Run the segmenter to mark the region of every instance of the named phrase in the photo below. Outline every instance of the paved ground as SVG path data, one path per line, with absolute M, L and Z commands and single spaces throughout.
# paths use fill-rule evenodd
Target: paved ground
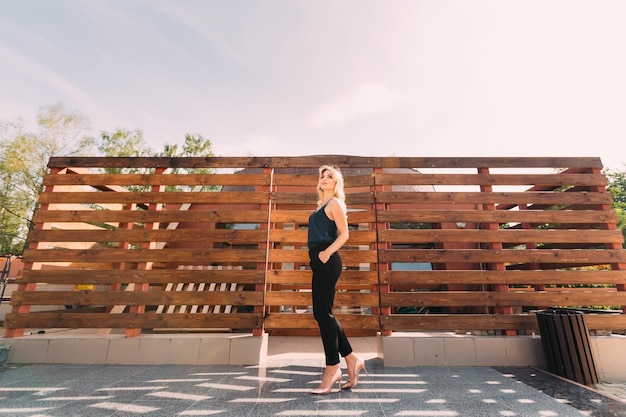
M 356 351 L 366 359 L 369 376 L 362 374 L 359 385 L 353 390 L 337 391 L 325 396 L 315 396 L 308 393 L 319 381 L 323 367 L 323 356 L 318 338 L 285 338 L 275 337 L 270 339 L 268 357 L 264 366 L 103 365 L 54 365 L 44 364 L 0 366 L 0 416 L 51 417 L 127 417 L 222 416 L 245 417 L 268 416 L 453 416 L 483 417 L 498 416 L 571 416 L 626 417 L 626 384 L 599 384 L 596 391 L 534 368 L 446 367 L 427 367 L 385 368 L 376 355 L 375 338 L 351 338 Z
M 111 365 L 47 365 L 5 366 L 0 368 L 0 415 L 38 417 L 103 416 L 145 416 L 154 417 L 179 416 L 471 416 L 626 416 L 626 403 L 529 368 L 446 367 L 386 368 L 377 360 L 367 360 L 369 376 L 363 376 L 355 389 L 332 393 L 325 396 L 315 396 L 308 393 L 319 381 L 322 367 L 282 362 L 279 366 L 256 367 L 243 366 Z

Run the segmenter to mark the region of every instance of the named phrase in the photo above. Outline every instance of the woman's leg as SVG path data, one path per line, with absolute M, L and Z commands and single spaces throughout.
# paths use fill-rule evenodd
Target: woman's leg
M 317 257 L 317 253 L 311 253 L 311 265 L 313 272 L 312 287 L 313 309 L 314 316 L 319 326 L 326 359 L 326 365 L 338 365 L 340 361 L 339 354 L 346 356 L 352 352 L 352 349 L 339 322 L 332 313 L 335 292 L 337 282 L 341 273 L 342 265 L 341 259 L 337 253 L 333 254 L 326 264 L 321 263 Z

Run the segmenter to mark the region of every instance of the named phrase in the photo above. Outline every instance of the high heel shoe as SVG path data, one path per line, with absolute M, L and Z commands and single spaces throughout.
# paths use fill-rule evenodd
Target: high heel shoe
M 352 373 L 354 380 L 351 380 L 347 381 L 347 383 L 343 385 L 343 389 L 350 389 L 356 387 L 358 383 L 360 371 L 364 370 L 366 374 L 366 375 L 370 376 L 365 366 L 365 362 L 362 358 L 358 357 L 357 358 L 355 364 L 354 372 Z
M 330 385 L 326 388 L 321 388 L 323 387 L 319 386 L 311 391 L 311 394 L 321 395 L 325 395 L 330 393 L 332 389 L 336 382 L 338 385 L 338 389 L 340 392 L 342 388 L 341 385 L 342 374 L 341 369 L 338 368 L 335 372 Z

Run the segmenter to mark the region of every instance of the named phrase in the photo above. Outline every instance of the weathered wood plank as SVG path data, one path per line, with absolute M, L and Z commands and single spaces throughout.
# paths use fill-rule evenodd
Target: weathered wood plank
M 94 306 L 101 305 L 158 305 L 162 304 L 173 305 L 210 304 L 214 305 L 219 304 L 259 306 L 263 304 L 263 293 L 254 291 L 162 291 L 153 290 L 149 291 L 22 291 L 13 293 L 11 304 L 16 306 L 23 305 L 90 305 Z
M 536 204 L 541 204 L 558 206 L 571 204 L 609 205 L 613 202 L 609 193 L 593 192 L 578 193 L 528 192 L 422 192 L 418 193 L 405 191 L 407 192 L 377 192 L 376 197 L 376 203 L 399 204 L 505 204 L 518 205 L 525 204 L 529 205 Z
M 456 315 L 438 314 L 416 315 L 401 315 L 397 314 L 382 317 L 382 328 L 386 330 L 402 331 L 407 330 L 446 330 L 450 331 L 461 330 L 488 330 L 497 329 L 501 330 L 514 329 L 539 331 L 536 316 L 532 314 L 510 315 L 499 314 L 489 315 L 468 314 Z M 586 314 L 585 321 L 589 330 L 622 329 L 626 329 L 626 314 Z
M 262 315 L 254 313 L 208 314 L 174 313 L 143 313 L 139 314 L 125 313 L 111 315 L 98 313 L 83 313 L 67 311 L 25 314 L 7 313 L 5 321 L 5 328 L 9 329 L 18 328 L 149 328 L 223 328 L 240 329 L 261 328 L 263 323 Z
M 265 317 L 265 324 L 266 328 L 275 329 L 316 329 L 317 325 L 312 314 L 306 313 L 299 314 L 295 313 L 283 313 L 279 314 L 271 313 Z M 380 329 L 379 317 L 375 315 L 363 315 L 341 314 L 334 314 L 342 324 L 343 330 L 370 330 L 375 332 Z
M 122 229 L 112 230 L 108 229 L 94 230 L 30 230 L 30 238 L 39 242 L 118 242 L 122 241 L 133 242 L 187 242 L 191 241 L 198 242 L 227 242 L 231 244 L 254 244 L 267 241 L 267 232 L 262 230 L 205 229 L 174 229 L 170 230 L 160 229 L 155 230 L 141 229 L 132 229 L 128 230 Z
M 505 270 L 497 271 L 468 270 L 404 271 L 390 271 L 380 271 L 381 283 L 392 285 L 405 286 L 424 284 L 432 285 L 443 284 L 482 284 L 486 285 L 495 284 L 503 284 L 512 285 L 516 284 L 535 285 L 568 284 L 573 285 L 590 284 L 626 284 L 626 270 L 551 270 L 510 271 Z
M 528 330 L 538 331 L 538 326 L 535 314 L 507 315 L 503 314 L 493 315 L 465 314 L 460 315 L 436 314 L 419 315 L 407 314 L 395 314 L 382 317 L 382 330 L 404 331 L 409 330 L 440 330 L 451 331 L 464 330 L 468 331 L 473 330 L 505 330 L 509 329 Z
M 318 156 L 282 157 L 66 157 L 51 157 L 47 166 L 61 168 L 67 167 L 136 168 L 148 167 L 195 168 L 227 168 L 304 167 L 317 168 L 326 164 L 342 167 L 411 168 L 568 168 L 603 168 L 601 159 L 596 157 L 450 157 L 369 157 L 338 155 L 316 155 Z
M 266 192 L 187 192 L 183 193 L 179 192 L 56 192 L 52 193 L 43 193 L 39 195 L 39 204 L 69 204 L 73 203 L 92 204 L 108 204 L 117 203 L 122 204 L 141 203 L 145 204 L 152 203 L 179 204 L 184 203 L 207 204 L 264 204 L 268 202 L 270 195 Z
M 272 203 L 286 205 L 306 205 L 314 208 L 317 201 L 317 196 L 312 193 L 275 192 L 274 192 L 271 192 L 271 199 Z M 372 192 L 357 192 L 355 193 L 346 194 L 346 204 L 349 205 L 370 204 L 375 200 Z
M 411 174 L 389 173 L 376 173 L 374 176 L 377 185 L 488 185 L 497 186 L 501 185 L 512 186 L 536 186 L 536 185 L 557 187 L 568 186 L 606 186 L 608 183 L 606 176 L 599 174 L 457 174 L 441 173 L 435 174 L 417 173 Z
M 97 223 L 119 223 L 123 222 L 136 223 L 156 222 L 163 223 L 177 222 L 182 223 L 266 223 L 268 219 L 268 213 L 264 211 L 223 209 L 207 210 L 194 210 L 186 211 L 183 217 L 178 210 L 147 211 L 107 210 L 89 210 L 85 206 L 85 210 L 40 210 L 35 213 L 33 221 L 38 223 L 53 222 L 65 222 L 70 223 L 74 222 Z M 271 221 L 279 223 L 307 223 L 309 217 L 313 210 L 278 210 L 271 211 Z M 350 211 L 347 216 L 350 223 L 368 223 L 376 220 L 374 212 Z
M 380 293 L 382 307 L 431 306 L 447 307 L 460 306 L 551 306 L 555 305 L 562 306 L 601 306 L 606 305 L 615 306 L 626 305 L 626 292 L 608 291 L 595 291 L 589 290 L 582 292 L 561 290 L 563 291 L 507 292 L 483 291 L 469 291 L 459 292 L 455 291 L 431 292 L 404 292 Z
M 169 262 L 185 264 L 212 264 L 259 262 L 264 262 L 266 251 L 257 249 L 217 249 L 213 250 L 205 249 L 92 249 L 85 250 L 66 249 L 26 249 L 24 253 L 24 261 L 29 262 Z
M 294 230 L 271 229 L 269 235 L 270 235 L 269 240 L 276 243 L 283 243 L 302 244 L 306 245 L 307 241 L 307 235 L 308 231 L 306 229 Z M 347 246 L 356 245 L 364 245 L 374 243 L 376 240 L 376 232 L 372 230 L 351 230 L 349 239 L 346 244 Z
M 261 270 L 189 270 L 167 269 L 140 270 L 132 269 L 125 270 L 105 269 L 67 269 L 24 270 L 15 282 L 22 283 L 41 283 L 64 284 L 89 283 L 94 285 L 136 283 L 148 283 L 159 285 L 170 283 L 204 283 L 208 282 L 225 283 L 259 284 L 264 282 L 265 271 Z
M 455 222 L 459 221 L 481 223 L 497 223 L 524 222 L 532 224 L 567 224 L 571 223 L 578 224 L 590 223 L 592 224 L 617 223 L 617 217 L 615 211 L 590 211 L 556 210 L 543 211 L 531 210 L 500 210 L 496 211 L 472 210 L 455 210 L 453 206 L 448 209 L 434 210 L 423 209 L 415 210 L 401 210 L 393 209 L 377 212 L 378 221 L 385 222 L 395 222 L 434 223 Z
M 228 174 L 66 174 L 46 175 L 43 181 L 43 185 L 47 186 L 58 185 L 83 185 L 97 187 L 116 185 L 118 186 L 157 185 L 173 186 L 178 185 L 196 186 L 201 185 L 209 186 L 218 185 L 241 186 L 261 186 L 270 184 L 270 175 L 262 174 L 253 174 L 243 173 L 238 175 Z
M 271 306 L 288 306 L 292 305 L 303 306 L 308 306 L 312 305 L 311 292 L 289 291 L 269 291 L 266 293 L 265 304 Z M 336 292 L 335 299 L 336 306 L 376 306 L 379 302 L 378 293 L 347 292 Z
M 377 231 L 380 242 L 405 243 L 403 244 L 420 243 L 463 242 L 477 243 L 481 242 L 524 243 L 532 242 L 541 243 L 567 242 L 586 243 L 622 243 L 624 239 L 621 230 L 565 230 L 543 229 L 531 230 L 517 229 L 481 230 L 476 229 L 442 230 L 416 229 L 394 229 Z
M 286 270 L 272 269 L 268 271 L 267 278 L 267 284 L 300 285 L 306 285 L 310 286 L 312 274 L 310 270 Z M 378 283 L 378 275 L 376 271 L 366 271 L 344 270 L 338 284 L 340 286 L 370 286 Z
M 188 210 L 182 217 L 179 210 L 166 210 L 154 211 L 140 210 L 136 211 L 122 210 L 91 210 L 86 208 L 82 210 L 40 210 L 35 213 L 33 221 L 38 223 L 49 222 L 74 222 L 97 223 L 146 223 L 150 222 L 169 223 L 173 222 L 182 223 L 255 223 L 268 222 L 268 213 L 263 211 L 223 209 L 209 210 Z
M 309 259 L 308 250 L 304 249 L 283 250 L 281 249 L 270 249 L 268 258 L 269 262 L 297 262 L 308 263 Z M 377 255 L 375 250 L 340 250 L 339 253 L 344 263 L 372 263 L 377 262 Z
M 600 250 L 560 250 L 538 249 L 512 250 L 472 249 L 419 249 L 415 250 L 407 249 L 395 249 L 391 250 L 380 250 L 379 262 L 402 262 L 419 263 L 428 262 L 433 263 L 456 262 L 487 263 L 549 263 L 555 265 L 559 263 L 569 264 L 574 263 L 586 263 L 591 265 L 626 262 L 626 250 L 610 250 L 606 249 Z

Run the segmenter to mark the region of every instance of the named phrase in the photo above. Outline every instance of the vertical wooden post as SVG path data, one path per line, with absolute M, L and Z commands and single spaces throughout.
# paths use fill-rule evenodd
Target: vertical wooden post
M 264 270 L 264 280 L 263 284 L 255 284 L 255 291 L 263 291 L 263 306 L 254 306 L 254 312 L 262 318 L 259 327 L 253 328 L 252 332 L 253 336 L 259 337 L 263 335 L 263 318 L 268 307 L 265 304 L 265 295 L 268 289 L 267 276 L 270 269 L 272 269 L 272 265 L 269 261 L 269 251 L 274 248 L 269 239 L 269 231 L 274 227 L 271 221 L 271 212 L 273 208 L 271 198 L 271 194 L 274 190 L 273 179 L 273 175 L 274 169 L 270 167 L 265 167 L 263 170 L 263 174 L 270 175 L 270 181 L 269 185 L 259 186 L 256 187 L 257 191 L 264 191 L 268 192 L 268 197 L 267 204 L 261 204 L 260 209 L 265 211 L 267 214 L 267 222 L 263 224 L 260 224 L 260 229 L 266 231 L 267 238 L 265 243 L 262 242 L 258 244 L 259 249 L 265 250 L 266 254 L 266 258 L 264 262 L 259 262 L 256 268 Z
M 490 270 L 505 271 L 507 266 L 502 262 L 495 262 L 493 263 L 488 263 L 486 267 Z M 509 292 L 509 286 L 506 284 L 491 284 L 491 291 L 502 292 Z M 513 309 L 509 306 L 495 307 L 495 312 L 501 314 L 513 314 Z M 503 246 L 501 242 L 488 242 L 486 245 L 488 249 L 495 250 L 502 250 Z M 487 230 L 498 230 L 499 226 L 498 223 L 483 223 L 481 227 Z M 492 192 L 493 190 L 492 186 L 481 184 L 480 187 L 481 192 Z M 490 211 L 495 211 L 495 204 L 482 204 L 483 210 Z M 489 168 L 484 167 L 478 169 L 478 174 L 489 174 Z M 517 334 L 516 330 L 503 330 L 504 335 L 515 335 Z
M 534 291 L 545 291 L 546 289 L 545 284 L 534 284 L 533 287 Z M 522 222 L 521 227 L 525 230 L 532 230 L 533 228 L 532 224 L 527 222 Z M 536 249 L 537 246 L 536 242 L 528 242 L 524 245 L 526 245 L 526 249 Z M 540 269 L 541 267 L 539 263 L 534 262 L 530 264 L 530 269 L 533 270 Z M 519 207 L 520 211 L 527 210 L 529 205 L 525 204 L 520 204 Z M 538 306 L 538 309 L 546 309 L 548 306 Z
M 128 328 L 125 332 L 125 337 L 136 337 L 141 335 L 142 328 Z M 130 305 L 128 311 L 132 314 L 140 314 L 145 312 L 145 305 Z M 153 266 L 153 262 L 139 262 L 137 268 L 139 270 L 151 270 Z M 149 287 L 149 283 L 140 283 L 134 285 L 134 291 L 148 291 Z M 161 211 L 163 204 L 152 202 L 148 204 L 148 210 Z M 146 230 L 155 230 L 159 228 L 159 222 L 148 222 L 144 225 Z M 156 242 L 142 242 L 140 246 L 143 249 L 156 249 Z M 165 190 L 165 186 L 161 185 L 153 185 L 151 188 L 151 192 L 161 192 Z M 168 168 L 159 167 L 155 169 L 155 174 L 163 174 Z
M 372 192 L 372 209 L 375 214 L 375 221 L 372 225 L 372 229 L 376 231 L 376 242 L 370 246 L 377 252 L 377 261 L 374 270 L 378 271 L 378 284 L 375 285 L 375 292 L 379 293 L 379 307 L 373 308 L 373 312 L 379 314 L 381 335 L 388 336 L 392 335 L 392 330 L 388 329 L 383 329 L 384 317 L 391 315 L 392 311 L 391 307 L 383 307 L 380 303 L 381 299 L 380 295 L 392 291 L 390 284 L 381 284 L 381 272 L 391 270 L 391 263 L 381 263 L 379 260 L 379 254 L 381 250 L 385 250 L 391 248 L 390 243 L 386 242 L 382 243 L 378 238 L 378 231 L 388 229 L 390 224 L 378 221 L 378 212 L 388 210 L 389 206 L 387 203 L 378 203 L 376 198 L 377 192 L 384 190 L 384 185 L 378 185 L 376 182 L 376 175 L 383 173 L 383 168 L 373 168 L 371 188 Z
M 119 224 L 119 229 L 124 230 L 131 230 L 134 225 L 130 222 L 123 222 Z M 126 263 L 124 262 L 117 262 L 113 263 L 113 270 L 120 270 L 125 269 Z M 124 205 L 123 211 L 133 211 L 137 208 L 135 202 Z M 110 284 L 109 289 L 111 291 L 117 291 L 121 290 L 122 284 L 120 283 Z M 118 242 L 118 248 L 126 250 L 130 248 L 130 242 Z M 106 306 L 106 312 L 110 313 L 114 312 L 114 306 Z M 128 284 L 131 285 L 135 284 Z
M 603 230 L 617 230 L 617 224 L 613 223 L 601 223 L 600 228 Z M 626 270 L 626 263 L 611 263 L 610 265 L 612 270 Z M 618 250 L 622 249 L 622 245 L 618 243 L 605 243 L 605 249 L 609 249 Z M 595 187 L 590 187 L 590 191 L 595 192 L 606 192 L 606 186 L 593 186 Z M 626 291 L 626 282 L 621 284 L 617 284 L 616 287 L 617 291 Z M 592 168 L 591 171 L 592 174 L 601 174 L 601 169 L 597 168 Z M 613 208 L 609 205 L 602 205 L 601 210 L 609 211 Z M 626 306 L 621 306 L 621 309 L 626 313 Z
M 24 335 L 25 328 L 17 328 L 13 329 L 7 329 L 5 332 L 5 338 L 11 338 L 20 337 Z M 21 305 L 19 306 L 13 306 L 11 310 L 12 313 L 25 314 L 30 312 L 30 305 Z M 25 283 L 27 284 L 20 283 L 18 286 L 17 291 L 36 291 L 36 283 Z M 25 261 L 23 271 L 32 270 L 37 270 L 41 269 L 41 263 L 36 263 Z M 44 223 L 38 223 L 33 226 L 33 230 L 43 230 L 50 227 Z M 38 249 L 42 248 L 43 244 L 38 242 L 33 242 L 29 247 L 33 249 Z M 52 186 L 45 186 L 43 193 L 49 193 L 54 192 L 55 187 L 51 185 Z M 51 168 L 49 175 L 58 175 L 62 168 Z M 39 210 L 49 210 L 49 204 L 42 204 L 39 208 Z

